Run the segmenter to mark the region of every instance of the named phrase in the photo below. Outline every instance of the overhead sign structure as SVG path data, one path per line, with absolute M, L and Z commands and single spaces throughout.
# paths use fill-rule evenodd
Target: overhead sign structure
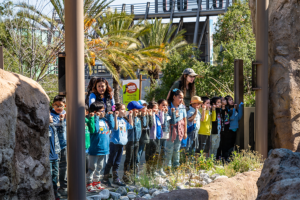
M 139 99 L 140 88 L 139 79 L 134 79 L 136 80 L 124 80 L 122 81 L 123 87 L 123 102 L 126 106 L 127 108 L 128 103 L 132 101 L 138 101 Z

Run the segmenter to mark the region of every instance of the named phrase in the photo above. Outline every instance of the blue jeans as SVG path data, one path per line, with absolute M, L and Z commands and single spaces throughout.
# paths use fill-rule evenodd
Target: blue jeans
M 137 162 L 136 160 L 137 164 L 140 163 L 141 157 L 144 151 L 144 150 L 146 143 L 145 143 L 141 141 L 139 143 L 139 147 L 138 151 Z
M 59 178 L 60 188 L 62 189 L 66 189 L 67 187 L 67 148 L 63 148 L 65 149 L 62 149 L 60 153 L 59 168 Z
M 57 197 L 57 193 L 58 185 L 57 187 L 58 179 L 59 163 L 59 159 L 55 159 L 57 160 L 50 160 L 50 168 L 52 180 L 54 192 L 55 193 L 55 197 Z
M 122 157 L 123 149 L 123 145 L 118 144 L 114 144 L 112 141 L 110 144 L 110 152 L 107 164 L 106 165 L 104 172 L 104 180 L 108 180 L 109 173 L 112 167 L 113 174 L 113 178 L 114 180 L 118 179 L 118 171 L 119 167 Z
M 180 154 L 181 140 L 180 142 L 179 138 L 177 134 L 176 140 L 174 142 L 170 141 L 172 140 L 166 141 L 166 146 L 165 150 L 166 154 L 165 158 L 166 166 L 171 167 L 172 167 L 172 157 L 173 159 L 173 167 L 179 167 L 180 163 L 179 162 L 180 158 Z

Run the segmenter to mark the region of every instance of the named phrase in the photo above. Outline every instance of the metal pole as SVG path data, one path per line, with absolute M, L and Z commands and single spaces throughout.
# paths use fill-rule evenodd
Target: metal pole
M 0 46 L 0 69 L 3 69 L 4 71 L 4 57 L 3 50 L 3 46 Z
M 122 12 L 125 12 L 126 4 L 122 4 Z
M 147 2 L 146 7 L 146 11 L 144 19 L 145 17 L 145 21 L 148 17 L 149 10 L 150 4 L 150 2 Z
M 209 35 L 210 27 L 209 20 L 209 16 L 207 16 L 207 19 L 208 23 L 206 25 L 206 62 L 210 62 L 210 33 Z
M 68 199 L 77 199 L 84 200 L 86 199 L 85 176 L 85 138 L 84 134 L 85 128 L 85 105 L 84 61 L 84 12 L 83 10 L 84 6 L 82 0 L 65 0 L 65 31 L 66 71 L 66 79 L 67 111 L 67 142 L 68 140 L 67 148 L 68 170 L 67 168 L 68 178 Z
M 170 20 L 170 25 L 168 30 L 168 34 L 170 32 L 173 24 L 173 15 L 175 7 L 175 0 L 173 0 L 171 5 L 172 7 L 171 6 Z M 171 39 L 170 37 L 168 41 L 170 44 Z
M 158 0 L 155 0 L 155 13 L 158 13 Z
M 198 36 L 199 25 L 200 13 L 201 8 L 202 0 L 198 0 L 198 6 L 197 15 L 195 28 L 194 33 L 193 44 L 196 45 Z
M 181 17 L 176 31 L 175 35 L 177 35 L 179 31 L 180 31 L 182 26 L 183 26 L 183 17 Z
M 268 89 L 268 12 L 269 0 L 260 0 L 256 2 L 256 6 L 257 10 L 256 17 L 256 61 L 261 64 L 257 66 L 257 86 L 262 89 L 256 91 L 255 124 L 255 135 L 256 133 L 255 150 L 257 151 L 265 157 L 263 158 L 267 158 L 268 142 L 268 94 L 269 96 Z
M 140 84 L 139 88 L 140 86 L 139 95 L 139 99 L 142 99 L 142 75 L 139 75 L 139 86 Z
M 243 60 L 239 59 L 236 59 L 234 62 L 234 98 L 235 104 L 239 105 L 240 102 L 244 102 L 244 97 L 243 99 L 244 93 L 244 88 L 243 69 Z M 241 148 L 239 149 L 244 149 L 244 114 L 241 119 L 239 121 L 239 128 L 237 132 L 236 141 L 236 145 L 237 145 Z M 237 112 L 241 112 L 240 110 Z
M 207 26 L 208 20 L 210 18 L 207 17 L 202 29 L 201 35 L 199 40 L 198 47 L 199 51 L 201 46 L 201 45 L 203 38 L 206 28 L 206 24 Z
M 206 10 L 209 10 L 209 0 L 206 0 Z

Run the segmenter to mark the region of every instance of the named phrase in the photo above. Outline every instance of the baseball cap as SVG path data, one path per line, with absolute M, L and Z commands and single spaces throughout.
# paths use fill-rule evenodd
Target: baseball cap
M 148 105 L 148 103 L 144 100 L 140 100 L 137 102 L 141 105 L 145 104 Z
M 132 101 L 128 103 L 127 108 L 129 111 L 133 109 L 141 109 L 145 107 L 141 105 L 136 101 Z
M 195 73 L 193 69 L 189 68 L 186 68 L 183 72 L 182 74 L 187 75 L 193 76 L 197 76 L 199 75 Z

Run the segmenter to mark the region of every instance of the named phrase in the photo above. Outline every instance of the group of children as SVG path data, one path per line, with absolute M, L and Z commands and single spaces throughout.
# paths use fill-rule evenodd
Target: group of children
M 86 185 L 87 191 L 92 191 L 96 189 L 102 189 L 101 184 L 110 186 L 110 170 L 112 169 L 113 185 L 124 186 L 131 181 L 132 172 L 134 168 L 138 177 L 139 165 L 144 151 L 145 151 L 146 169 L 148 173 L 154 173 L 154 175 L 166 176 L 164 169 L 177 168 L 180 164 L 180 150 L 184 147 L 189 154 L 199 153 L 201 149 L 207 155 L 212 154 L 218 159 L 225 159 L 227 162 L 234 147 L 236 134 L 238 127 L 238 122 L 243 113 L 242 102 L 237 109 L 231 96 L 210 98 L 193 96 L 189 106 L 183 104 L 183 100 L 184 96 L 182 91 L 176 88 L 171 91 L 170 97 L 166 100 L 152 101 L 148 103 L 142 100 L 130 102 L 127 107 L 123 104 L 117 103 L 112 106 L 112 111 L 105 112 L 106 108 L 103 102 L 99 101 L 92 102 L 89 107 L 86 105 L 86 150 L 88 154 L 86 181 Z M 54 123 L 50 125 L 54 131 L 49 131 L 50 143 L 53 147 L 54 151 L 51 150 L 50 157 L 52 170 L 59 167 L 60 181 L 64 181 L 65 171 L 66 154 L 64 150 L 66 145 L 65 116 L 65 100 L 58 97 L 54 98 L 51 114 Z M 124 146 L 126 151 L 124 166 L 123 182 L 119 179 L 118 172 L 122 157 Z M 53 178 L 54 191 L 57 192 L 57 179 Z M 101 169 L 103 172 L 103 178 L 101 183 L 100 181 Z M 52 173 L 52 177 L 57 177 L 57 173 Z M 60 183 L 60 187 L 64 186 L 64 182 Z

